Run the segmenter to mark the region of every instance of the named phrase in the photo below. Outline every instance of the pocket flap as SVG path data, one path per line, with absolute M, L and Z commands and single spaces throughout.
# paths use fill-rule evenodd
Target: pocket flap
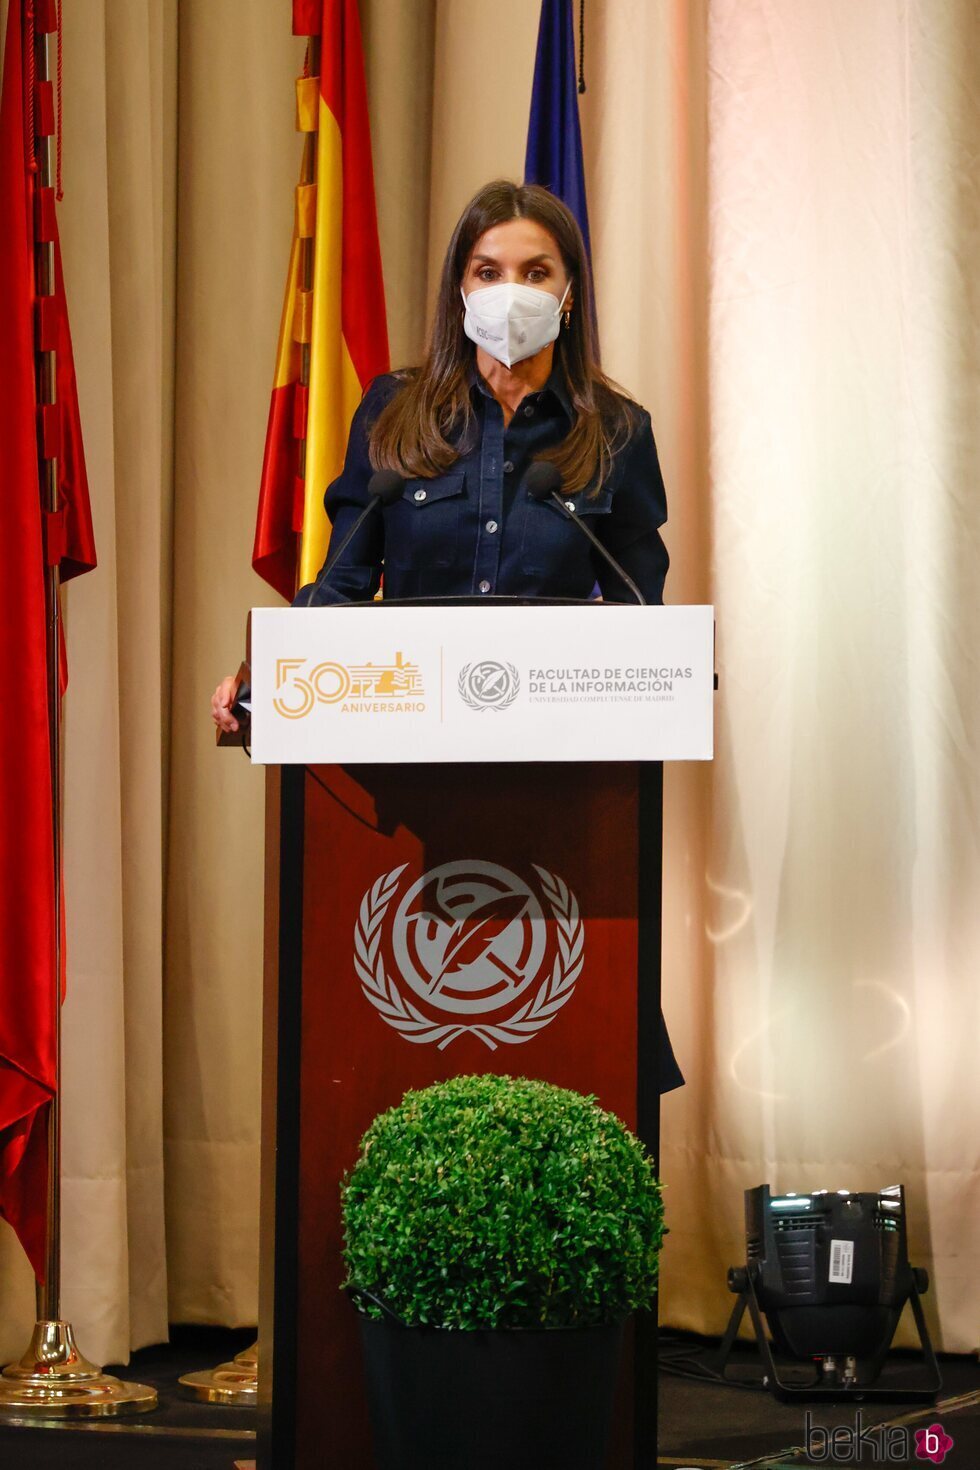
M 573 501 L 576 515 L 586 516 L 610 513 L 612 506 L 612 491 L 603 489 L 597 496 L 590 497 L 586 491 L 580 492 L 569 498 Z
M 612 507 L 612 491 L 603 489 L 598 496 L 590 497 L 587 491 L 581 491 L 570 494 L 561 494 L 561 498 L 565 505 L 577 516 L 585 517 L 609 513 Z M 554 514 L 560 516 L 561 512 L 553 500 L 549 499 L 541 503 Z
M 465 471 L 461 470 L 428 479 L 417 478 L 406 481 L 403 499 L 421 508 L 434 502 L 444 500 L 462 492 L 465 479 Z

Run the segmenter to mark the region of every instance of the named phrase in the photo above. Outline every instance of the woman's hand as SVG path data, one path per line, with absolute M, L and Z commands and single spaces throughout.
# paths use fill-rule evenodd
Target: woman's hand
M 226 677 L 220 682 L 211 698 L 211 713 L 216 726 L 221 730 L 228 733 L 238 731 L 239 725 L 231 711 L 239 686 L 238 675 Z

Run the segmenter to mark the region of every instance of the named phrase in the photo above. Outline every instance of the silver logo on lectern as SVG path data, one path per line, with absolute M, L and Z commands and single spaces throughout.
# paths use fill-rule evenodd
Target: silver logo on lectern
M 513 664 L 490 660 L 485 660 L 465 665 L 460 671 L 457 682 L 459 696 L 470 708 L 482 712 L 489 709 L 505 709 L 513 703 L 519 691 L 520 681 L 517 670 Z
M 489 1047 L 526 1042 L 548 1025 L 571 997 L 584 964 L 584 926 L 575 896 L 561 878 L 535 865 L 536 881 L 527 882 L 507 868 L 478 859 L 443 863 L 407 884 L 404 865 L 380 876 L 361 900 L 354 935 L 354 967 L 365 995 L 385 1021 L 411 1043 L 435 1043 L 441 1050 L 465 1034 L 477 1037 Z

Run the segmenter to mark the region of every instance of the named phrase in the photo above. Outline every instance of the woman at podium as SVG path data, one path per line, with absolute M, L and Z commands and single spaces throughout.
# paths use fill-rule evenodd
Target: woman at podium
M 300 589 L 293 605 L 306 606 L 372 599 L 382 584 L 386 598 L 525 596 L 588 599 L 599 589 L 603 600 L 661 602 L 669 559 L 659 531 L 667 516 L 664 486 L 649 415 L 606 377 L 599 364 L 590 274 L 580 229 L 567 207 L 543 187 L 494 181 L 475 194 L 456 226 L 445 255 L 428 350 L 420 367 L 379 376 L 370 384 L 352 421 L 343 471 L 326 490 L 325 505 L 332 524 L 332 548 L 316 581 Z M 221 729 L 234 731 L 235 678 L 224 679 L 212 698 L 212 717 Z M 528 471 L 541 461 L 551 465 L 562 503 L 529 494 Z M 664 1091 L 683 1083 L 665 1033 L 661 1070 Z M 576 519 L 590 528 L 609 556 L 599 553 Z M 378 493 L 378 471 L 386 471 L 384 495 Z
M 668 557 L 659 531 L 667 516 L 664 488 L 649 415 L 614 386 L 599 367 L 590 278 L 581 232 L 568 208 L 545 188 L 500 181 L 487 185 L 470 202 L 454 230 L 444 261 L 428 353 L 421 367 L 380 376 L 371 383 L 352 422 L 344 469 L 324 498 L 337 548 L 368 502 L 368 485 L 375 470 L 392 470 L 405 481 L 395 500 L 367 518 L 339 557 L 296 597 L 300 605 L 372 598 L 383 579 L 385 596 L 396 598 L 501 595 L 589 598 L 597 584 L 605 600 L 632 601 L 634 595 L 573 522 L 576 516 L 586 522 L 651 603 L 661 602 Z M 539 460 L 555 465 L 569 516 L 551 501 L 533 499 L 524 485 L 528 469 Z

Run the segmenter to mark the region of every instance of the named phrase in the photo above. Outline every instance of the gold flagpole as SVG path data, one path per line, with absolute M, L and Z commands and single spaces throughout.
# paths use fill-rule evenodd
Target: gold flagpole
M 214 1369 L 185 1374 L 178 1379 L 184 1397 L 207 1403 L 241 1407 L 257 1404 L 259 1344 L 257 1340 L 252 1346 L 236 1355 L 233 1361 L 223 1363 Z
M 9 1365 L 0 1376 L 0 1417 L 33 1418 L 106 1417 L 156 1408 L 157 1392 L 149 1386 L 118 1380 L 84 1358 L 77 1348 L 71 1323 L 61 1319 L 61 1131 L 62 1027 L 61 1023 L 62 925 L 61 865 L 62 836 L 59 657 L 60 643 L 59 567 L 46 563 L 47 661 L 49 731 L 51 770 L 54 873 L 53 999 L 56 1043 L 56 1082 L 54 1096 L 48 1107 L 48 1141 L 45 1278 L 37 1288 L 37 1317 L 30 1345 L 19 1362 Z M 37 297 L 52 296 L 55 291 L 54 240 L 35 243 Z M 35 350 L 38 405 L 56 403 L 55 352 Z M 59 508 L 57 460 L 39 455 L 43 511 L 55 513 Z M 37 160 L 39 187 L 50 188 L 52 183 L 52 136 L 29 139 Z M 50 80 L 49 33 L 33 36 L 36 83 Z M 27 116 L 37 113 L 32 99 Z

